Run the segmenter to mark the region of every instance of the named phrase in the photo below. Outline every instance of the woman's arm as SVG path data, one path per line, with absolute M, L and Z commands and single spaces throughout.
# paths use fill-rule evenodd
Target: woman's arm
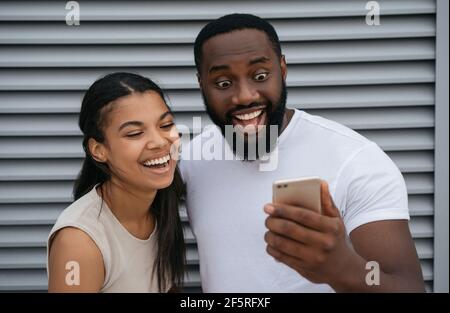
M 49 292 L 99 292 L 103 285 L 105 276 L 105 272 L 102 255 L 99 249 L 92 239 L 84 232 L 79 229 L 71 227 L 66 227 L 57 232 L 50 245 L 49 260 L 49 275 L 48 288 Z

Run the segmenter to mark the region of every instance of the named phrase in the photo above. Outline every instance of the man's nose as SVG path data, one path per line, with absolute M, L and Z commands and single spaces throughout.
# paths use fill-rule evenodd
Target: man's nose
M 245 82 L 243 82 L 239 84 L 236 95 L 233 98 L 233 103 L 236 105 L 248 105 L 252 103 L 257 102 L 259 99 L 259 94 L 258 92 L 251 83 Z

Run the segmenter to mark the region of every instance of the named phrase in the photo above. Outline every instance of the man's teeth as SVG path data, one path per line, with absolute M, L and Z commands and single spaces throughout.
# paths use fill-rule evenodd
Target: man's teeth
M 170 155 L 168 155 L 161 158 L 150 160 L 145 161 L 143 164 L 147 166 L 150 166 L 163 164 L 169 161 L 170 159 Z
M 233 117 L 235 117 L 240 120 L 245 121 L 247 121 L 253 119 L 261 114 L 263 110 L 259 110 L 254 112 L 246 114 L 237 114 Z

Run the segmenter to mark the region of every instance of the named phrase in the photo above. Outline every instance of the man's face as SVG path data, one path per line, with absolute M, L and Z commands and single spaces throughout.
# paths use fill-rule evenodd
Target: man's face
M 225 125 L 232 125 L 236 130 L 242 129 L 244 141 L 248 141 L 249 136 L 263 134 L 268 140 L 270 129 L 268 128 L 265 133 L 257 130 L 264 126 L 276 125 L 280 133 L 285 110 L 286 96 L 285 80 L 287 72 L 284 57 L 279 57 L 274 50 L 266 34 L 260 30 L 252 29 L 244 29 L 214 36 L 205 42 L 202 48 L 203 58 L 200 66 L 199 81 L 207 111 L 213 122 L 218 125 L 225 135 Z

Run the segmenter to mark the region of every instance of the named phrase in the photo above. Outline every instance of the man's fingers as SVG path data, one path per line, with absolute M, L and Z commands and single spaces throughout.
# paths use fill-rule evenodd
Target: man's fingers
M 268 245 L 266 248 L 267 253 L 273 257 L 274 259 L 287 265 L 293 269 L 297 271 L 302 275 L 304 271 L 306 274 L 307 270 L 303 267 L 305 266 L 303 261 L 299 259 L 286 254 Z
M 265 233 L 264 239 L 269 246 L 284 254 L 285 254 L 300 260 L 310 260 L 314 257 L 313 254 L 312 249 L 308 246 L 301 243 L 279 235 L 269 231 Z
M 329 220 L 328 222 L 329 217 L 320 214 L 311 210 L 299 207 L 289 205 L 279 204 L 269 204 L 264 207 L 265 212 L 269 214 L 273 217 L 278 217 L 283 219 L 287 219 L 297 223 L 303 226 L 316 230 L 320 232 L 325 232 L 330 230 Z
M 292 239 L 296 241 L 311 245 L 316 245 L 322 240 L 323 234 L 317 231 L 310 228 L 305 227 L 293 221 L 286 219 L 275 217 L 268 217 L 266 220 L 265 225 L 269 230 L 273 232 Z

